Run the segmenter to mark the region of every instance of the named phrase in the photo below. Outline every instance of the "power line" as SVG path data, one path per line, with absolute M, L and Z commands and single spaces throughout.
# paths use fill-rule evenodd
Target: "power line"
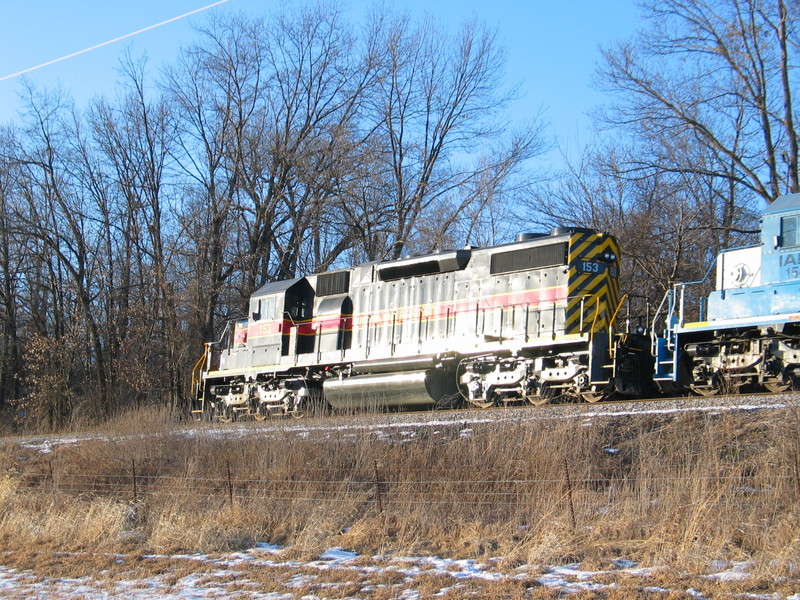
M 58 58 L 41 64 L 6 76 L 0 77 L 0 81 L 4 81 L 62 61 L 91 51 L 131 37 L 201 12 L 227 2 L 230 0 L 220 0 L 216 2 L 206 6 L 186 13 L 113 39 Z

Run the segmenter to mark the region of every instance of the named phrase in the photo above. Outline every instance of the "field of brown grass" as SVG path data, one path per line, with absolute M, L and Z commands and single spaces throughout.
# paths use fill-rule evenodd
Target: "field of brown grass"
M 800 580 L 800 446 L 797 408 L 720 414 L 685 413 L 563 422 L 529 421 L 422 428 L 401 443 L 385 441 L 366 428 L 353 435 L 320 440 L 278 428 L 273 435 L 226 439 L 224 427 L 192 433 L 176 430 L 160 415 L 141 414 L 117 421 L 106 434 L 45 453 L 7 437 L 0 446 L 0 545 L 5 551 L 0 563 L 17 568 L 47 568 L 75 576 L 70 560 L 52 560 L 58 552 L 97 557 L 80 561 L 80 572 L 109 569 L 109 556 L 173 555 L 190 552 L 217 553 L 251 548 L 258 542 L 285 546 L 290 557 L 305 561 L 332 547 L 342 547 L 362 555 L 440 556 L 491 561 L 499 569 L 513 570 L 522 565 L 581 564 L 583 569 L 603 568 L 617 557 L 660 568 L 659 578 L 677 580 L 703 576 L 712 561 L 747 561 L 750 579 L 731 588 L 786 593 Z M 523 584 L 505 582 L 516 590 L 496 597 L 518 597 Z

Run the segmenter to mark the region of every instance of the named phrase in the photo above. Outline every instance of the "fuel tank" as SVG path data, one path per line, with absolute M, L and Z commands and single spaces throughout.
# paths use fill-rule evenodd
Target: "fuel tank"
M 433 405 L 445 396 L 457 393 L 455 374 L 442 369 L 429 369 L 420 371 L 410 371 L 350 376 L 345 378 L 326 380 L 323 384 L 324 393 L 329 404 L 335 409 L 378 409 L 386 407 L 404 407 L 421 408 Z

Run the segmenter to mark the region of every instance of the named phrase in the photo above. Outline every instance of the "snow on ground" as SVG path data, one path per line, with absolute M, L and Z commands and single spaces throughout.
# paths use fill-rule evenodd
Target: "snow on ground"
M 338 569 L 344 571 L 343 578 L 365 582 L 359 593 L 369 594 L 371 588 L 389 585 L 380 581 L 385 571 L 402 575 L 400 584 L 395 583 L 398 598 L 412 599 L 420 597 L 414 586 L 414 578 L 422 574 L 444 574 L 452 578 L 454 587 L 463 579 L 499 579 L 507 575 L 483 571 L 487 567 L 470 560 L 449 560 L 432 557 L 389 559 L 374 556 L 365 566 L 362 561 L 352 564 L 362 557 L 339 548 L 329 549 L 313 561 L 304 562 L 279 559 L 280 550 L 271 546 L 263 545 L 248 551 L 235 553 L 215 558 L 202 555 L 154 556 L 143 558 L 152 560 L 163 559 L 194 561 L 204 569 L 176 579 L 169 573 L 138 579 L 115 578 L 111 579 L 81 577 L 77 578 L 38 577 L 29 571 L 21 571 L 0 567 L 0 598 L 80 598 L 84 600 L 140 600 L 163 599 L 167 600 L 231 598 L 290 600 L 298 597 L 310 600 L 325 597 L 316 594 L 328 588 L 336 587 L 337 583 L 317 583 L 315 572 Z M 248 580 L 244 567 L 276 571 L 275 580 L 283 578 L 282 585 L 287 591 L 260 591 L 257 583 Z M 299 596 L 295 591 L 315 587 L 318 592 Z M 361 598 L 360 594 L 346 598 Z
M 584 570 L 580 564 L 552 566 L 524 565 L 514 569 L 499 569 L 499 561 L 452 560 L 435 557 L 363 557 L 336 547 L 309 561 L 290 560 L 287 550 L 262 544 L 253 549 L 219 556 L 193 555 L 118 557 L 119 569 L 83 577 L 58 577 L 5 567 L 0 552 L 0 599 L 17 600 L 32 598 L 90 600 L 206 600 L 224 598 L 248 600 L 318 600 L 329 597 L 354 600 L 377 596 L 408 600 L 431 597 L 430 591 L 422 592 L 420 583 L 438 575 L 442 588 L 432 596 L 458 597 L 460 587 L 482 585 L 514 579 L 534 587 L 543 586 L 560 595 L 599 592 L 615 587 L 614 576 L 641 577 L 640 593 L 701 599 L 708 597 L 694 588 L 670 589 L 647 583 L 657 569 L 643 568 L 624 558 L 613 559 L 606 570 Z M 517 411 L 459 412 L 417 415 L 389 414 L 357 419 L 333 418 L 323 421 L 232 424 L 228 426 L 194 426 L 150 435 L 171 434 L 188 437 L 242 438 L 294 432 L 300 437 L 356 435 L 365 430 L 386 442 L 412 440 L 423 427 L 436 436 L 449 428 L 461 438 L 472 438 L 476 426 L 507 420 L 581 417 L 588 423 L 594 418 L 638 414 L 662 414 L 689 410 L 717 412 L 784 408 L 798 403 L 799 393 L 767 398 L 716 399 L 704 403 L 662 402 L 583 408 L 577 416 L 571 407 L 556 407 L 549 413 L 542 407 Z M 47 454 L 59 446 L 109 438 L 96 433 L 19 439 L 19 445 Z M 746 583 L 750 577 L 747 563 L 713 563 L 704 579 L 709 582 Z M 737 598 L 760 600 L 800 600 L 800 588 L 789 595 L 750 593 L 736 594 Z M 156 575 L 142 575 L 135 563 L 165 561 L 170 567 L 150 569 Z M 619 450 L 610 447 L 604 450 L 611 455 Z
M 513 579 L 524 581 L 532 587 L 544 586 L 560 595 L 601 591 L 616 587 L 612 576 L 626 575 L 641 578 L 640 591 L 667 597 L 677 592 L 680 597 L 700 599 L 709 597 L 691 587 L 679 590 L 647 585 L 647 579 L 659 570 L 638 567 L 636 563 L 623 558 L 612 560 L 608 570 L 583 570 L 579 564 L 545 567 L 526 565 L 510 570 L 497 570 L 495 561 L 480 563 L 473 560 L 454 560 L 435 557 L 363 557 L 339 548 L 331 548 L 312 561 L 300 561 L 283 558 L 284 549 L 264 544 L 249 550 L 214 557 L 198 554 L 186 555 L 129 557 L 114 555 L 118 564 L 131 563 L 131 570 L 114 573 L 102 572 L 94 577 L 50 577 L 0 566 L 0 597 L 10 599 L 31 598 L 97 600 L 208 600 L 222 598 L 249 600 L 319 600 L 330 597 L 352 600 L 367 598 L 380 591 L 380 596 L 408 600 L 440 596 L 458 597 L 459 590 L 470 579 L 469 591 L 475 592 L 475 584 Z M 704 578 L 709 581 L 746 581 L 749 577 L 746 563 L 713 562 L 708 566 L 713 572 Z M 156 567 L 151 570 L 158 575 L 134 577 L 133 562 L 140 566 L 148 561 L 167 561 L 171 568 Z M 800 592 L 792 595 L 743 593 L 733 597 L 760 600 L 800 600 Z M 423 576 L 439 576 L 440 591 L 420 592 L 419 580 Z M 353 590 L 342 595 L 342 589 Z

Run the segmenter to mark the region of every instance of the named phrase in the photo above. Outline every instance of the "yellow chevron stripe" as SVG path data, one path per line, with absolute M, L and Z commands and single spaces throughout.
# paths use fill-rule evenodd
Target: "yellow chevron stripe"
M 587 248 L 597 241 L 596 236 L 590 236 L 582 241 L 581 245 L 572 246 L 569 255 L 569 261 L 572 262 L 576 261 L 584 252 Z M 573 244 L 576 243 L 579 238 L 578 236 L 573 236 L 572 241 Z
M 581 323 L 581 317 L 583 317 L 582 321 L 583 325 L 582 330 L 586 332 L 593 321 L 597 308 L 598 299 L 595 297 L 590 297 L 585 301 L 582 312 L 579 308 L 569 316 L 565 324 L 565 330 L 570 331 L 578 327 Z
M 576 295 L 575 293 L 581 288 L 585 287 L 584 283 L 591 277 L 594 275 L 590 273 L 583 273 L 576 280 L 571 280 L 568 286 L 568 296 Z
M 575 333 L 582 321 L 584 331 L 592 330 L 596 332 L 609 326 L 609 321 L 619 301 L 619 283 L 611 274 L 611 265 L 607 265 L 603 274 L 579 273 L 576 263 L 593 261 L 609 250 L 619 257 L 619 248 L 613 237 L 593 234 L 576 234 L 570 239 L 568 297 L 572 298 L 568 302 L 565 326 L 565 331 Z M 618 264 L 612 265 L 618 268 Z
M 599 242 L 596 234 L 584 239 L 579 245 L 572 246 L 569 256 L 569 261 L 572 262 L 579 258 L 586 259 L 605 252 L 610 249 L 616 254 L 618 249 L 613 239 L 609 237 Z M 581 256 L 591 244 L 597 244 L 593 251 L 585 256 Z M 582 234 L 574 235 L 571 243 L 577 244 L 578 240 Z

